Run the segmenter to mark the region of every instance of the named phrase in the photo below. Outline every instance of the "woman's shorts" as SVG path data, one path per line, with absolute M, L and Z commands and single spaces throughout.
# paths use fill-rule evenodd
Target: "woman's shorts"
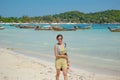
M 55 62 L 55 65 L 56 69 L 62 69 L 60 68 L 64 69 L 67 68 L 67 60 L 62 58 L 59 58 L 61 59 L 57 59 Z

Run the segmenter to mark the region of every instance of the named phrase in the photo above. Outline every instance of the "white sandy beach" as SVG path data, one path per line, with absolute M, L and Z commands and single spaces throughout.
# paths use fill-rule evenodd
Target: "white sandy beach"
M 55 80 L 55 71 L 54 62 L 52 63 L 49 62 L 49 63 L 40 59 L 38 59 L 26 56 L 19 53 L 17 53 L 11 50 L 4 48 L 0 48 L 0 80 Z M 68 70 L 68 74 L 69 80 L 120 80 L 120 77 L 107 75 L 103 75 L 97 74 L 90 72 L 89 72 L 82 70 L 78 70 L 73 68 L 70 68 L 69 72 Z M 63 76 L 61 73 L 60 78 L 60 80 L 63 80 Z

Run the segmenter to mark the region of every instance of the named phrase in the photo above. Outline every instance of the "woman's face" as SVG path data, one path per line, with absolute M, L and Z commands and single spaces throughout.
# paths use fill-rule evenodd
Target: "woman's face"
M 58 43 L 62 43 L 62 37 L 60 36 L 57 38 L 58 42 Z

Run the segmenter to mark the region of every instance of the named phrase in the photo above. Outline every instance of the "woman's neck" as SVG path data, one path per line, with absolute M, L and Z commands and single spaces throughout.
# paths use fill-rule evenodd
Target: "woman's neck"
M 61 42 L 62 43 L 57 43 L 60 45 L 63 43 Z

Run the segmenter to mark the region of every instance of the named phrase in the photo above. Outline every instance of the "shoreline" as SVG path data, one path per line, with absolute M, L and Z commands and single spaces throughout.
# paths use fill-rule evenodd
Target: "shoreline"
M 48 62 L 41 59 L 35 58 L 31 56 L 27 56 L 16 52 L 12 50 L 5 48 L 1 48 L 0 46 L 0 66 L 1 64 L 0 69 L 0 80 L 7 80 L 5 79 L 12 80 L 33 80 L 37 79 L 44 80 L 54 80 L 55 78 L 55 69 L 54 62 L 52 63 L 53 62 Z M 84 70 L 80 69 L 79 70 L 75 68 L 72 68 L 72 66 L 68 72 L 68 74 L 69 80 L 75 80 L 79 79 L 84 80 L 119 80 L 120 78 L 120 77 L 116 76 L 111 76 L 107 75 L 97 74 L 92 72 L 88 72 Z M 61 74 L 60 80 L 64 79 L 63 78 L 63 75 Z
M 110 75 L 119 76 L 120 74 L 120 72 L 119 71 L 110 69 L 93 66 L 88 65 L 90 66 L 86 66 L 82 64 L 76 64 L 72 61 L 73 59 L 71 56 L 70 61 L 72 64 L 71 66 L 72 68 L 80 70 L 81 69 L 86 71 L 91 72 L 98 74 L 108 75 L 112 76 Z M 8 48 L 6 49 L 11 50 L 15 52 L 16 53 L 24 55 L 30 57 L 43 60 L 44 61 L 46 61 L 50 63 L 53 63 L 55 60 L 53 55 L 51 56 L 47 54 L 46 56 L 46 53 L 41 52 L 37 52 L 29 50 L 20 49 L 14 48 Z M 38 54 L 41 53 L 43 54 Z M 79 65 L 81 66 L 78 66 Z
M 0 24 L 4 25 L 2 24 L 51 24 L 49 23 L 0 23 Z M 51 23 L 54 24 L 100 24 L 98 23 L 71 23 L 67 22 L 69 23 Z M 120 24 L 120 23 L 101 23 L 104 24 Z
M 110 69 L 106 68 L 99 67 L 93 66 L 89 66 L 91 65 L 87 66 L 82 64 L 74 64 L 76 63 L 71 60 L 75 59 L 71 57 L 70 60 L 70 62 L 73 64 L 71 66 L 72 68 L 80 70 L 81 69 L 86 71 L 91 72 L 98 74 L 108 75 L 113 76 L 111 75 L 118 76 L 120 75 L 120 71 Z M 54 56 L 54 55 L 51 56 L 45 53 L 41 52 L 36 52 L 31 50 L 27 50 L 14 48 L 6 48 L 13 51 L 16 53 L 22 54 L 26 56 L 35 58 L 40 59 L 46 61 L 50 63 L 53 63 L 55 61 Z M 43 54 L 38 54 L 41 53 Z M 78 66 L 79 65 L 81 66 Z

